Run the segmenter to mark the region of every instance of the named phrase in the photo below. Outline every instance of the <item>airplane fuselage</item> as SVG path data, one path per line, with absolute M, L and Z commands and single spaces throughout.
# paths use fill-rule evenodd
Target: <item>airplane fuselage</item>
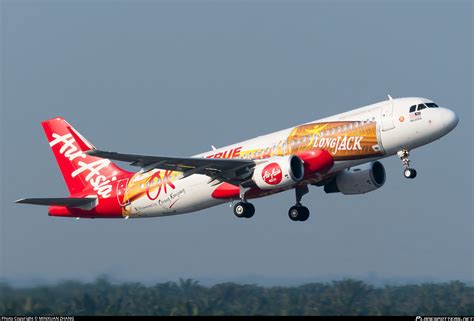
M 315 184 L 345 169 L 371 161 L 394 155 L 402 149 L 410 150 L 434 141 L 450 131 L 454 121 L 452 111 L 442 108 L 427 108 L 421 111 L 419 115 L 410 115 L 408 107 L 422 103 L 431 103 L 430 100 L 419 98 L 404 98 L 384 101 L 343 113 L 286 129 L 193 156 L 205 158 L 239 158 L 265 161 L 270 158 L 299 153 L 317 148 L 328 150 L 334 158 L 334 165 L 327 173 L 312 175 L 304 178 L 304 183 Z M 134 174 L 119 192 L 124 196 L 121 201 L 124 210 L 122 216 L 137 217 L 146 217 L 179 214 L 200 210 L 234 200 L 239 200 L 237 187 L 233 193 L 228 191 L 220 197 L 219 189 L 224 183 L 217 185 L 209 182 L 209 177 L 197 174 L 181 179 L 182 173 L 159 170 L 153 170 L 148 172 Z M 259 197 L 294 188 L 290 186 L 282 189 L 255 192 L 250 198 Z
M 438 139 L 452 130 L 459 123 L 456 114 L 448 109 L 439 107 L 430 100 L 422 98 L 401 98 L 388 100 L 296 126 L 196 155 L 191 158 L 173 158 L 132 155 L 98 151 L 77 132 L 61 117 L 42 122 L 48 139 L 70 191 L 70 199 L 22 199 L 17 202 L 50 206 L 49 215 L 54 216 L 98 218 L 131 218 L 165 216 L 193 212 L 228 202 L 241 201 L 241 208 L 234 207 L 234 213 L 239 217 L 251 217 L 255 211 L 252 205 L 246 205 L 246 199 L 257 198 L 295 188 L 297 201 L 289 213 L 291 220 L 306 220 L 310 212 L 300 204 L 302 195 L 307 194 L 307 185 L 325 186 L 325 192 L 341 192 L 345 194 L 362 194 L 382 186 L 385 180 L 385 171 L 380 163 L 373 167 L 377 160 L 397 154 L 403 161 L 406 178 L 414 178 L 417 173 L 409 165 L 409 151 Z M 109 158 L 121 161 L 132 159 L 136 167 L 143 163 L 142 169 L 135 173 L 124 171 L 113 164 Z M 214 159 L 233 160 L 239 167 L 222 167 L 223 163 L 229 165 L 228 161 L 218 161 Z M 301 167 L 301 177 L 291 171 L 297 169 Z M 369 169 L 354 168 L 371 164 Z M 219 171 L 211 166 L 221 166 Z M 228 173 L 221 168 L 230 168 Z M 233 182 L 232 177 L 241 180 Z M 180 168 L 175 171 L 168 168 Z

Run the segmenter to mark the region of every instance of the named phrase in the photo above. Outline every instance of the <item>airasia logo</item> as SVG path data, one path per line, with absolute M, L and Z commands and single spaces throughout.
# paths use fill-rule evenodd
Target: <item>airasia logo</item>
M 262 172 L 262 178 L 264 182 L 270 185 L 275 185 L 279 184 L 282 180 L 282 171 L 280 166 L 276 163 L 271 163 L 264 167 L 263 171 Z
M 78 159 L 75 170 L 71 173 L 71 177 L 73 178 L 79 175 L 86 175 L 83 179 L 92 186 L 94 191 L 103 198 L 109 198 L 112 191 L 112 187 L 111 183 L 117 179 L 115 176 L 109 178 L 101 174 L 101 170 L 108 167 L 110 165 L 111 161 L 107 159 L 101 159 L 91 162 L 85 162 Z M 87 160 L 86 154 L 75 145 L 75 140 L 71 134 L 60 135 L 53 132 L 52 136 L 54 139 L 48 144 L 52 147 L 60 143 L 59 153 L 72 162 L 75 158 Z

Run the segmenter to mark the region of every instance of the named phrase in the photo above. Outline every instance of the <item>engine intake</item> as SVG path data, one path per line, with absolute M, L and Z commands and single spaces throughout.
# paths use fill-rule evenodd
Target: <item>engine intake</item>
M 302 180 L 304 175 L 304 169 L 302 160 L 298 157 L 294 155 L 290 155 L 288 156 L 280 157 L 273 159 L 268 162 L 260 164 L 255 167 L 252 179 L 259 189 L 265 190 L 290 186 Z
M 364 194 L 375 190 L 384 185 L 386 179 L 386 175 L 384 167 L 379 161 L 375 161 L 360 166 L 347 169 L 341 172 L 329 183 L 324 186 L 324 191 L 327 193 L 333 193 L 340 192 L 346 195 Z

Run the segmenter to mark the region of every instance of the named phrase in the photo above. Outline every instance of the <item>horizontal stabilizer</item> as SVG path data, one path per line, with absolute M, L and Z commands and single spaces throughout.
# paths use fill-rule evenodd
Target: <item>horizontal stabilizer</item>
M 93 207 L 93 205 L 97 202 L 97 198 L 24 198 L 16 201 L 14 203 L 29 204 L 35 205 L 58 206 L 63 206 L 73 208 Z

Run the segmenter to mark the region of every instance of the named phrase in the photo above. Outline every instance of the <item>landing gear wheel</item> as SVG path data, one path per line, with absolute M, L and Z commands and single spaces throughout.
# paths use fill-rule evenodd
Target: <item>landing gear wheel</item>
M 255 211 L 255 207 L 251 204 L 249 203 L 239 202 L 234 205 L 234 213 L 237 217 L 242 218 L 250 218 L 254 215 Z
M 290 208 L 288 214 L 289 218 L 293 221 L 298 221 L 299 213 L 298 207 L 296 206 L 294 206 Z
M 308 208 L 303 206 L 302 208 L 303 212 L 299 220 L 302 221 L 306 221 L 309 217 L 310 213 Z
M 309 210 L 308 208 L 301 205 L 295 205 L 290 208 L 288 213 L 289 217 L 292 221 L 306 221 L 309 217 Z
M 404 174 L 405 178 L 412 179 L 416 177 L 417 175 L 417 173 L 415 169 L 410 168 L 406 168 L 404 171 Z
M 245 218 L 249 218 L 253 217 L 253 216 L 255 213 L 255 209 L 254 205 L 250 203 L 246 203 L 247 208 L 248 206 L 247 211 L 245 215 Z

